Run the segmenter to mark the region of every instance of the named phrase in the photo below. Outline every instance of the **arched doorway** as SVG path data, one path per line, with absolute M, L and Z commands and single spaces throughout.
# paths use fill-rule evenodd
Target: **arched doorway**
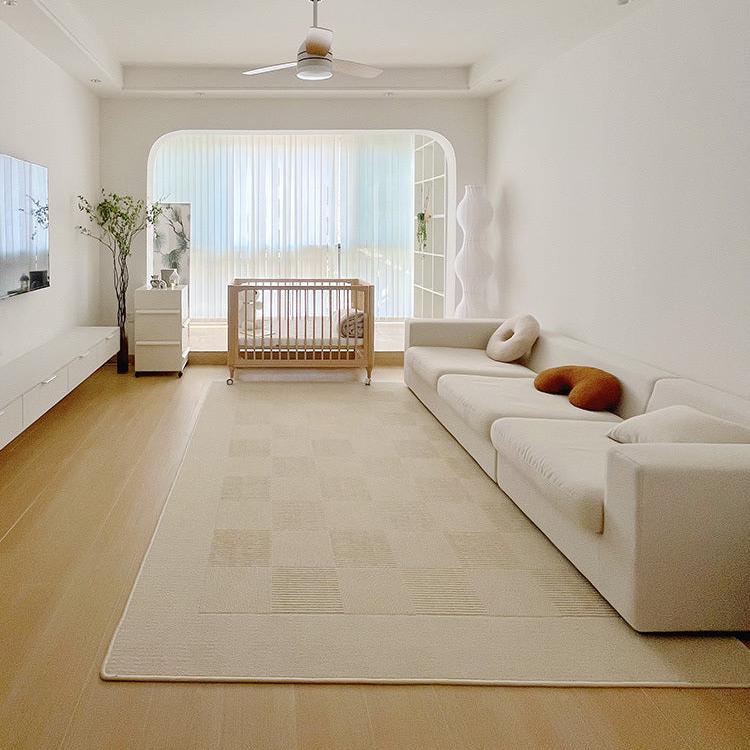
M 221 326 L 226 315 L 226 284 L 232 277 L 361 277 L 375 284 L 378 323 L 382 332 L 397 330 L 406 317 L 441 317 L 451 308 L 447 299 L 446 268 L 455 232 L 448 206 L 455 180 L 439 136 L 411 131 L 179 131 L 165 135 L 155 143 L 149 158 L 149 199 L 183 209 L 182 217 L 189 216 L 189 278 L 192 326 Z M 173 259 L 157 232 L 149 242 L 149 267 L 155 271 Z M 421 233 L 417 238 L 418 214 L 426 214 Z M 217 342 L 225 340 L 219 333 L 212 338 Z

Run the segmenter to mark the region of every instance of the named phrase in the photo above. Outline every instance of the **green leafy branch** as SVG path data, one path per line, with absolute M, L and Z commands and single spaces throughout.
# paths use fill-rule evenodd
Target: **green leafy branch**
M 148 207 L 144 200 L 102 190 L 99 203 L 92 203 L 82 195 L 78 196 L 78 207 L 87 218 L 90 226 L 81 225 L 76 228 L 83 234 L 95 240 L 109 251 L 113 259 L 113 281 L 118 303 L 117 319 L 120 330 L 124 332 L 127 314 L 126 309 L 126 294 L 129 283 L 129 274 L 127 264 L 135 237 L 158 218 L 162 210 L 158 203 Z

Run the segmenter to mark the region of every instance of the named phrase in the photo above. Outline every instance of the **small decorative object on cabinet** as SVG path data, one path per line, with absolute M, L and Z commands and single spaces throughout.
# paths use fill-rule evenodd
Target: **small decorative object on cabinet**
M 178 285 L 174 288 L 152 288 L 147 285 L 137 289 L 135 293 L 135 373 L 137 377 L 144 372 L 176 372 L 180 377 L 188 360 L 189 348 L 189 319 L 187 289 L 187 285 Z
M 477 318 L 486 315 L 486 303 L 487 281 L 492 273 L 492 263 L 484 245 L 484 236 L 493 216 L 493 210 L 485 195 L 483 186 L 467 185 L 465 189 L 465 195 L 457 207 L 456 216 L 464 235 L 462 247 L 455 260 L 455 272 L 461 283 L 462 289 L 461 300 L 455 311 L 455 316 L 459 318 Z
M 171 289 L 175 289 L 179 284 L 180 279 L 179 275 L 176 270 L 173 270 L 169 278 L 169 285 Z

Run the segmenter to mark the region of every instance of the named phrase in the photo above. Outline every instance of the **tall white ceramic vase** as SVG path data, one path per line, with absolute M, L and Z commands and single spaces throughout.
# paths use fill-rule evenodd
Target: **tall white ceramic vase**
M 476 185 L 466 185 L 464 196 L 456 209 L 457 222 L 463 231 L 463 241 L 462 246 L 455 260 L 455 272 L 461 284 L 462 290 L 461 300 L 455 311 L 455 317 L 462 318 L 481 317 L 486 314 L 487 298 L 487 285 L 493 271 L 492 261 L 485 247 L 485 236 L 493 215 L 493 209 L 485 194 L 484 186 Z

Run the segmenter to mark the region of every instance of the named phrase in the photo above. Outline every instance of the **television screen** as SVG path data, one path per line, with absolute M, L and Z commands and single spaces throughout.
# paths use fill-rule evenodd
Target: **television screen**
M 26 293 L 49 286 L 49 229 L 48 168 L 5 155 L 0 154 L 0 299 Z

